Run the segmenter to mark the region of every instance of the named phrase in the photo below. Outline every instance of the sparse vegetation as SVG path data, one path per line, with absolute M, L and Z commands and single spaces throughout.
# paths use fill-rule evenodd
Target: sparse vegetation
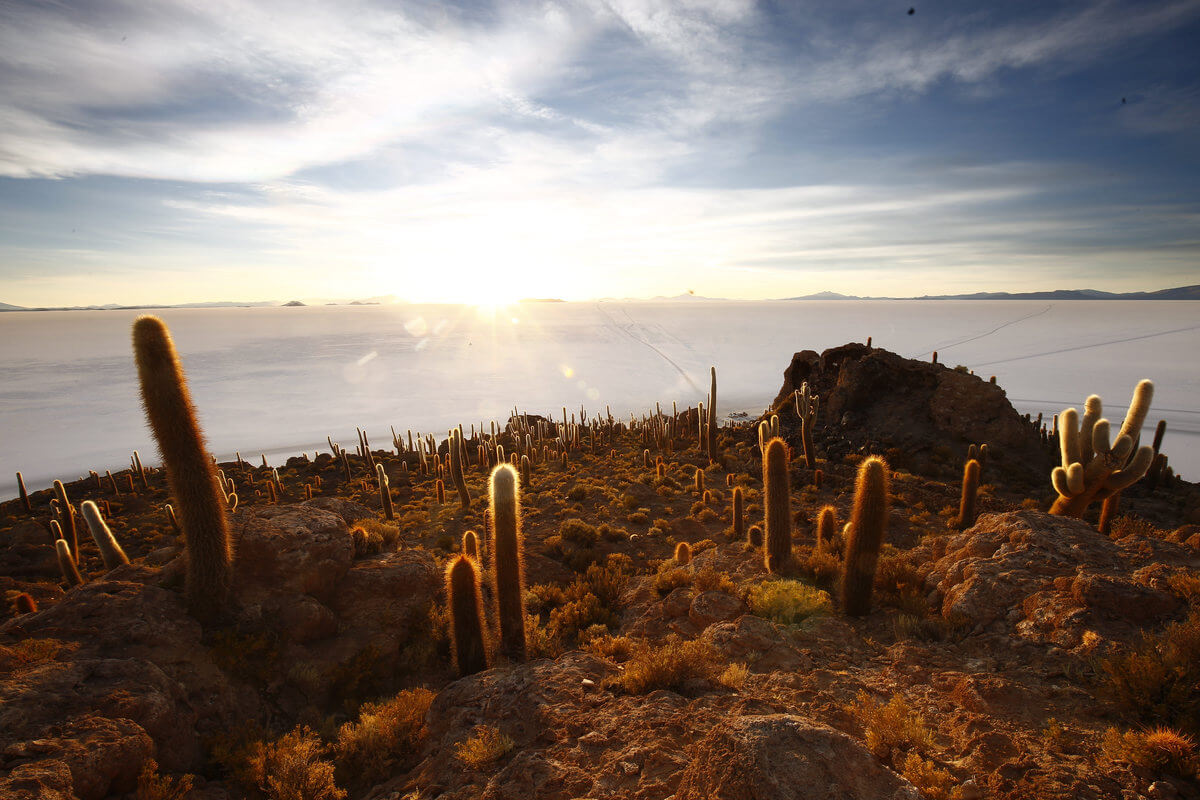
M 833 608 L 831 600 L 827 593 L 796 580 L 783 579 L 762 582 L 750 592 L 749 598 L 750 606 L 754 613 L 781 624 L 797 624 L 811 617 L 832 613 Z
M 509 753 L 515 746 L 513 740 L 493 726 L 482 725 L 477 727 L 469 738 L 455 746 L 455 756 L 468 768 L 474 770 L 483 770 L 489 767 Z

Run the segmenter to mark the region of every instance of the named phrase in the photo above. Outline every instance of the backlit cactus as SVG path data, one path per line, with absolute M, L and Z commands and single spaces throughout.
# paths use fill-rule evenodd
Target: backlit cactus
M 392 499 L 390 493 L 390 483 L 383 464 L 378 462 L 376 465 L 376 473 L 378 488 L 381 500 L 382 510 L 387 520 L 394 520 L 394 509 Z
M 790 561 L 792 548 L 791 534 L 790 484 L 787 447 L 781 438 L 773 438 L 767 443 L 763 459 L 763 471 L 765 515 L 764 522 L 766 540 L 765 565 L 770 573 L 780 573 Z
M 475 560 L 466 555 L 461 555 L 451 561 L 446 571 L 446 589 L 451 620 L 450 624 L 452 653 L 459 676 L 471 675 L 487 668 L 487 649 L 483 605 L 479 574 Z
M 77 567 L 70 546 L 66 540 L 61 538 L 56 540 L 55 544 L 57 559 L 65 581 L 71 586 L 80 586 L 84 580 Z
M 52 485 L 57 498 L 60 516 L 65 532 L 65 537 L 70 544 L 72 556 L 78 561 L 79 556 L 79 550 L 78 529 L 75 517 L 75 510 L 66 493 L 64 484 L 59 480 L 55 480 Z
M 886 529 L 889 503 L 887 465 L 879 457 L 870 457 L 861 463 L 857 477 L 854 502 L 845 549 L 845 559 L 842 583 L 842 604 L 844 612 L 851 616 L 861 616 L 869 613 L 879 552 Z
M 461 509 L 466 510 L 470 504 L 470 497 L 467 487 L 464 474 L 464 462 L 466 455 L 465 446 L 461 429 L 457 427 L 452 430 L 449 445 L 449 455 L 451 476 L 460 500 Z
M 960 502 L 960 512 L 955 524 L 956 529 L 965 530 L 975 524 L 977 513 L 977 501 L 981 467 L 978 461 L 971 459 L 966 462 L 963 473 Z
M 743 539 L 745 535 L 744 502 L 744 498 L 742 488 L 740 487 L 734 487 L 732 495 L 732 526 L 734 539 L 739 541 Z
M 206 450 L 183 370 L 167 327 L 160 318 L 143 315 L 133 325 L 133 345 L 145 411 L 161 452 L 171 491 L 178 503 L 177 510 L 185 538 L 187 555 L 186 594 L 190 612 L 203 623 L 216 623 L 228 614 L 232 576 L 232 551 L 224 493 L 218 483 L 214 465 Z
M 674 553 L 674 560 L 678 565 L 683 566 L 690 564 L 692 555 L 690 545 L 685 541 L 681 541 L 676 546 Z
M 1051 472 L 1052 483 L 1059 496 L 1049 510 L 1051 514 L 1080 517 L 1094 500 L 1106 498 L 1130 486 L 1147 472 L 1154 456 L 1153 447 L 1146 445 L 1134 450 L 1135 442 L 1139 436 L 1153 396 L 1153 383 L 1143 379 L 1135 389 L 1127 414 L 1115 440 L 1110 445 L 1110 422 L 1101 418 L 1102 408 L 1101 399 L 1094 395 L 1087 398 L 1083 419 L 1073 407 L 1061 413 L 1058 423 L 1062 464 Z
M 709 399 L 707 410 L 707 419 L 705 424 L 706 436 L 706 448 L 710 463 L 716 463 L 718 459 L 717 446 L 717 432 L 718 428 L 716 406 L 717 382 L 715 366 L 710 368 L 711 380 Z
M 525 660 L 526 650 L 524 590 L 524 567 L 518 475 L 509 464 L 501 463 L 492 472 L 490 478 L 490 517 L 493 528 L 491 553 L 493 580 L 500 633 L 500 648 L 505 655 L 516 661 Z
M 111 530 L 103 518 L 98 507 L 94 502 L 89 500 L 81 503 L 81 511 L 91 534 L 96 543 L 106 570 L 112 570 L 124 564 L 129 564 L 129 560 L 117 541 Z
M 837 531 L 836 509 L 830 505 L 826 505 L 819 511 L 815 537 L 815 543 L 814 548 L 817 552 L 821 552 L 831 547 Z
M 794 396 L 796 413 L 800 420 L 805 461 L 807 469 L 814 469 L 816 464 L 816 456 L 813 441 L 813 434 L 817 412 L 819 407 L 819 397 L 810 393 L 807 382 L 804 382 L 800 390 L 796 391 Z

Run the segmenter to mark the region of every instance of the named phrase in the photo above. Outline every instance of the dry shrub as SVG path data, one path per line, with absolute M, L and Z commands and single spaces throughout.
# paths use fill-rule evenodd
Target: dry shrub
M 497 761 L 512 750 L 515 745 L 512 739 L 502 733 L 494 726 L 482 725 L 476 727 L 470 737 L 455 746 L 456 757 L 470 769 L 481 770 Z
M 749 668 L 745 663 L 736 662 L 728 665 L 718 678 L 718 682 L 722 685 L 733 690 L 738 690 L 742 688 L 749 675 Z
M 859 691 L 854 702 L 844 707 L 847 712 L 858 719 L 864 730 L 866 744 L 871 751 L 881 758 L 887 759 L 898 751 L 914 750 L 923 752 L 931 749 L 933 742 L 932 734 L 925 723 L 923 715 L 916 711 L 901 694 L 897 693 L 886 703 L 879 702 L 863 691 Z
M 620 609 L 620 599 L 628 584 L 629 577 L 633 570 L 632 559 L 625 554 L 611 554 L 607 559 L 604 565 L 594 564 L 588 567 L 585 576 L 585 580 L 591 591 L 604 606 L 615 611 Z
M 312 730 L 305 726 L 296 729 L 271 743 L 257 742 L 247 764 L 254 782 L 271 800 L 343 800 L 347 793 L 336 786 L 334 779 L 334 765 L 325 759 L 326 747 Z
M 581 647 L 597 656 L 618 662 L 626 661 L 631 657 L 634 647 L 633 641 L 625 636 L 614 636 L 608 633 L 606 627 L 603 633 L 594 632 L 590 628 L 587 636 L 581 638 Z
M 56 639 L 42 638 L 30 638 L 18 640 L 10 647 L 0 647 L 0 671 L 8 671 L 20 668 L 28 668 L 35 665 L 52 661 L 62 652 L 70 652 L 78 648 L 78 644 L 69 644 Z
M 1179 572 L 1169 576 L 1167 582 L 1171 592 L 1182 599 L 1189 602 L 1200 597 L 1200 575 L 1188 572 Z
M 1129 536 L 1138 536 L 1148 538 L 1168 539 L 1168 532 L 1159 529 L 1148 521 L 1134 515 L 1123 515 L 1113 520 L 1110 536 L 1111 539 L 1116 540 Z
M 614 621 L 612 613 L 604 606 L 596 596 L 586 589 L 586 584 L 574 584 L 582 590 L 571 593 L 575 596 L 563 605 L 551 610 L 546 626 L 550 636 L 560 642 L 567 643 L 575 641 L 580 632 L 594 625 L 609 625 Z
M 656 575 L 654 585 L 655 589 L 660 596 L 665 596 L 675 589 L 692 585 L 694 575 L 685 567 L 676 567 L 673 559 L 668 559 L 661 564 Z
M 1115 728 L 1110 728 L 1105 732 L 1102 742 L 1102 751 L 1109 760 L 1129 763 L 1143 768 L 1163 772 L 1185 778 L 1197 777 L 1197 771 L 1200 767 L 1200 757 L 1196 743 L 1191 737 L 1176 730 L 1161 726 L 1149 730 L 1120 732 Z
M 362 555 L 381 552 L 386 549 L 393 549 L 399 540 L 401 533 L 400 528 L 394 524 L 383 522 L 375 519 L 365 518 L 354 522 L 350 529 L 354 538 L 356 555 Z M 360 538 L 362 543 L 364 549 L 360 550 Z
M 831 613 L 833 609 L 832 603 L 827 593 L 796 580 L 786 579 L 764 581 L 752 590 L 748 597 L 752 613 L 780 624 L 797 624 L 808 618 Z
M 173 778 L 159 774 L 157 762 L 151 757 L 145 761 L 138 777 L 134 800 L 185 800 L 187 795 L 194 789 L 195 777 L 191 775 L 185 775 L 179 778 Z
M 415 757 L 426 734 L 425 715 L 435 695 L 432 691 L 421 688 L 404 690 L 390 700 L 362 705 L 357 722 L 343 724 L 338 731 L 334 749 L 339 770 L 345 777 L 369 786 L 385 780 L 398 765 L 406 765 Z
M 881 603 L 892 605 L 900 605 L 905 598 L 923 597 L 924 575 L 917 569 L 902 555 L 887 554 L 880 556 L 874 581 Z
M 910 752 L 906 755 L 900 772 L 904 778 L 917 787 L 926 800 L 958 800 L 962 795 L 957 779 L 948 771 L 938 766 L 932 761 L 923 758 L 915 752 Z
M 836 584 L 841 572 L 842 566 L 841 561 L 828 547 L 819 551 L 814 550 L 805 558 L 800 561 L 800 572 L 817 586 L 830 591 Z
M 671 634 L 665 639 L 652 642 L 641 641 L 634 645 L 632 654 L 618 683 L 630 694 L 643 694 L 659 689 L 681 690 L 686 682 L 694 679 L 711 680 L 716 674 L 720 652 L 710 643 L 704 640 L 683 641 L 677 634 Z
M 1161 635 L 1145 635 L 1137 648 L 1113 655 L 1100 662 L 1101 681 L 1097 692 L 1114 705 L 1117 710 L 1145 724 L 1169 725 L 1190 733 L 1200 733 L 1200 692 L 1195 691 L 1200 682 L 1200 611 L 1193 611 L 1185 621 L 1170 624 Z
M 692 585 L 697 592 L 714 591 L 720 591 L 734 596 L 738 595 L 738 586 L 727 575 L 709 566 L 701 569 L 694 574 Z
M 556 658 L 563 653 L 563 643 L 558 637 L 554 636 L 548 626 L 542 625 L 538 616 L 530 613 L 526 618 L 526 643 L 527 655 L 528 659 L 549 658 Z

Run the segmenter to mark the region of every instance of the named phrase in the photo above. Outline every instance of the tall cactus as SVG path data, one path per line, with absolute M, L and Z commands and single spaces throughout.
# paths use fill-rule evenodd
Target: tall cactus
M 65 581 L 71 586 L 79 586 L 85 582 L 76 565 L 76 560 L 67 541 L 61 538 L 56 540 L 55 545 L 58 562 Z
M 888 480 L 886 463 L 878 457 L 870 457 L 862 462 L 858 473 L 848 539 L 845 544 L 845 559 L 842 584 L 842 603 L 844 612 L 851 616 L 861 616 L 869 613 L 878 558 L 888 519 Z
M 390 494 L 390 482 L 382 463 L 376 463 L 376 473 L 378 488 L 380 494 L 382 509 L 387 520 L 395 520 L 393 501 Z
M 745 535 L 744 502 L 744 498 L 742 487 L 738 486 L 733 488 L 732 499 L 732 522 L 733 538 L 738 541 L 742 540 Z
M 960 504 L 960 512 L 955 525 L 956 529 L 963 530 L 969 528 L 975 524 L 977 513 L 977 501 L 981 466 L 977 460 L 971 459 L 965 463 L 962 481 Z
M 451 432 L 451 437 L 449 443 L 449 452 L 451 476 L 460 500 L 461 509 L 465 510 L 469 508 L 470 502 L 470 497 L 467 487 L 464 474 L 465 446 L 461 427 L 455 427 Z
M 70 545 L 72 555 L 77 563 L 80 555 L 77 523 L 75 517 L 75 510 L 67 495 L 64 484 L 59 480 L 54 480 L 53 488 L 59 502 L 60 515 L 66 531 L 66 538 Z
M 813 441 L 813 433 L 815 426 L 815 421 L 819 406 L 819 397 L 811 394 L 807 382 L 804 382 L 800 390 L 796 391 L 794 396 L 796 413 L 800 420 L 801 424 L 802 441 L 807 469 L 814 469 L 816 464 L 816 456 Z
M 130 563 L 128 558 L 120 546 L 108 525 L 103 518 L 98 507 L 95 502 L 88 500 L 81 503 L 81 511 L 93 538 L 96 543 L 106 570 L 111 570 L 121 565 Z
M 232 549 L 224 494 L 218 483 L 214 464 L 207 453 L 183 369 L 167 327 L 160 318 L 143 315 L 134 322 L 133 345 L 145 411 L 161 452 L 171 491 L 177 500 L 177 511 L 184 534 L 187 554 L 186 593 L 190 613 L 204 624 L 216 624 L 228 614 L 232 577 Z
M 1051 472 L 1052 484 L 1059 495 L 1050 509 L 1051 514 L 1080 517 L 1094 500 L 1106 498 L 1130 486 L 1146 473 L 1154 457 L 1153 447 L 1145 445 L 1133 451 L 1153 398 L 1153 382 L 1143 379 L 1136 386 L 1127 414 L 1115 440 L 1110 445 L 1110 422 L 1101 418 L 1102 410 L 1101 399 L 1094 395 L 1087 399 L 1082 420 L 1074 408 L 1063 410 L 1058 423 L 1062 463 Z
M 451 622 L 451 641 L 454 660 L 460 676 L 474 674 L 487 668 L 487 648 L 482 597 L 479 573 L 474 559 L 465 554 L 452 559 L 446 571 L 446 589 Z
M 29 513 L 33 511 L 31 502 L 24 482 L 22 473 L 17 470 L 16 475 L 20 499 L 25 510 Z
M 706 446 L 708 458 L 711 463 L 716 463 L 718 459 L 717 446 L 717 431 L 718 427 L 716 410 L 717 382 L 715 366 L 710 368 L 711 381 L 707 412 L 706 435 Z
M 787 447 L 781 438 L 773 438 L 767 443 L 763 461 L 765 515 L 764 522 L 766 540 L 765 565 L 769 572 L 778 573 L 786 567 L 791 560 L 792 546 L 790 499 L 790 484 Z
M 510 464 L 501 463 L 492 472 L 490 478 L 490 518 L 494 527 L 491 554 L 494 586 L 502 652 L 515 661 L 525 660 L 526 650 L 524 591 L 524 569 L 518 475 Z

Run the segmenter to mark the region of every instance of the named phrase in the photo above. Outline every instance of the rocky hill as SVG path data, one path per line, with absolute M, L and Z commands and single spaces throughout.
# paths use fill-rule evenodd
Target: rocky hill
M 1000 387 L 968 374 L 858 345 L 794 356 L 775 406 L 792 452 L 790 476 L 791 563 L 777 575 L 766 572 L 759 534 L 767 502 L 754 426 L 721 428 L 711 461 L 696 434 L 696 408 L 669 419 L 570 427 L 544 418 L 514 417 L 498 436 L 468 436 L 465 504 L 432 457 L 398 446 L 312 454 L 272 468 L 243 462 L 219 465 L 239 498 L 229 517 L 235 554 L 234 594 L 227 619 L 204 628 L 189 614 L 182 594 L 187 547 L 163 507 L 177 504 L 161 470 L 129 471 L 65 484 L 71 505 L 96 500 L 132 563 L 108 570 L 79 518 L 79 586 L 69 585 L 56 558 L 50 522 L 62 523 L 48 488 L 0 505 L 0 585 L 13 605 L 0 616 L 0 798 L 363 799 L 786 798 L 1199 798 L 1200 734 L 1200 491 L 1176 480 L 1130 486 L 1108 536 L 1098 533 L 1093 510 L 1084 520 L 1048 515 L 1053 444 L 1010 408 Z M 534 457 L 521 487 L 527 658 L 510 660 L 492 652 L 489 668 L 461 677 L 454 668 L 444 575 L 468 530 L 478 531 L 487 626 L 495 625 L 492 530 L 487 481 L 496 445 Z M 888 458 L 889 508 L 867 616 L 846 616 L 838 588 L 849 546 L 840 534 L 816 543 L 817 512 L 831 505 L 840 524 L 851 517 L 858 468 L 869 454 Z M 968 444 L 989 443 L 976 522 L 959 531 L 962 463 Z M 805 381 L 820 394 L 815 469 L 806 469 L 791 392 Z M 383 466 L 394 517 L 388 520 L 373 463 Z

